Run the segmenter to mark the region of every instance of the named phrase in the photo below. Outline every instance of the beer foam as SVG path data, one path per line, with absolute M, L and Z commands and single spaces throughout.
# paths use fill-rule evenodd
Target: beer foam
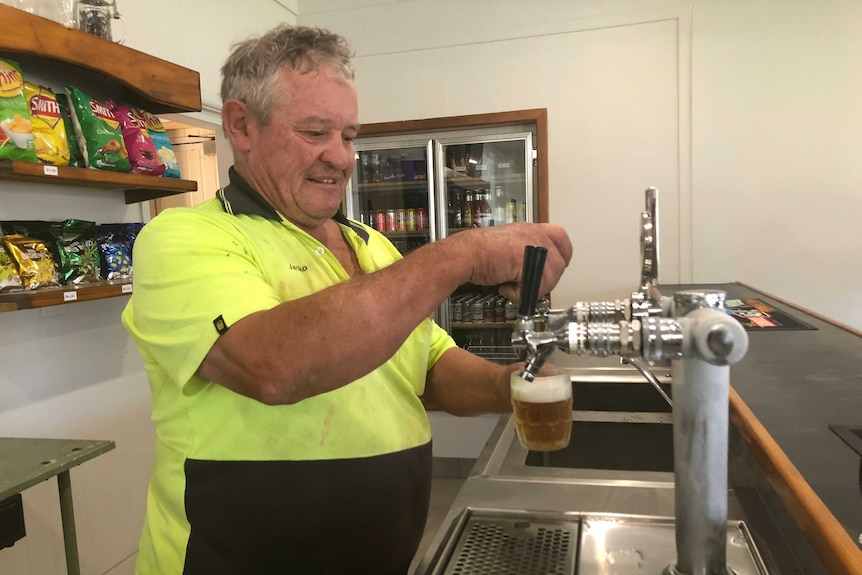
M 536 377 L 532 382 L 525 380 L 517 373 L 513 373 L 511 377 L 511 393 L 512 399 L 525 402 L 536 403 L 548 403 L 566 400 L 572 396 L 571 378 L 566 374 L 544 377 Z

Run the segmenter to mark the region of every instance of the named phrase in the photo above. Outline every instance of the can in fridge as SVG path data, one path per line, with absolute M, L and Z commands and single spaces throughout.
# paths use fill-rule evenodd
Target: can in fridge
M 386 220 L 385 231 L 395 231 L 397 226 L 396 225 L 396 210 L 391 209 L 386 212 Z
M 406 210 L 402 208 L 396 209 L 396 231 L 407 231 L 407 221 Z
M 416 214 L 416 210 L 412 208 L 408 208 L 406 211 L 406 231 L 415 231 L 417 228 Z
M 416 229 L 421 230 L 427 229 L 428 226 L 426 210 L 423 208 L 417 208 L 416 211 Z
M 375 215 L 375 223 L 374 228 L 379 231 L 384 231 L 386 228 L 386 214 L 383 210 L 378 210 Z

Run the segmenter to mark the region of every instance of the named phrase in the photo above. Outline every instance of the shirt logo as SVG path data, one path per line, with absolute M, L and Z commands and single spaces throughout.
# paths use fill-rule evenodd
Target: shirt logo
M 302 272 L 306 272 L 308 268 L 307 266 L 303 265 L 301 266 L 293 264 L 289 264 L 291 270 L 299 271 Z
M 228 327 L 222 315 L 220 315 L 212 321 L 216 329 L 218 334 L 221 335 L 225 333 L 228 329 Z

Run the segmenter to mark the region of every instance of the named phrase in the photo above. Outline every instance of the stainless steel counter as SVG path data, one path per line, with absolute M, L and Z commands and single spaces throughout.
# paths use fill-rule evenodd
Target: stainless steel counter
M 502 416 L 485 450 L 462 487 L 416 572 L 425 575 L 441 573 L 558 573 L 553 569 L 536 571 L 471 569 L 454 570 L 445 568 L 455 552 L 463 552 L 465 531 L 473 521 L 482 520 L 502 537 L 523 542 L 535 536 L 517 534 L 517 525 L 548 530 L 562 530 L 575 538 L 574 546 L 583 550 L 590 537 L 589 529 L 607 531 L 607 525 L 613 526 L 617 538 L 626 542 L 615 544 L 618 550 L 637 554 L 640 572 L 657 574 L 675 558 L 673 523 L 674 507 L 674 479 L 672 471 L 645 471 L 544 467 L 541 461 L 532 466 L 526 464 L 530 453 L 518 443 L 511 416 Z M 737 575 L 761 575 L 762 560 L 747 530 L 743 509 L 731 492 L 729 500 L 728 562 Z M 573 412 L 574 421 L 614 420 L 635 425 L 650 424 L 671 425 L 669 416 L 664 414 L 625 414 L 609 412 Z M 610 555 L 592 544 L 592 552 L 580 555 L 578 573 L 626 573 L 630 571 L 606 571 Z M 485 561 L 512 544 L 505 541 L 480 554 Z M 574 566 L 565 573 L 576 573 Z
M 575 404 L 574 423 L 583 425 L 583 436 L 573 432 L 572 444 L 599 436 L 601 422 L 620 422 L 638 426 L 622 443 L 569 465 L 565 454 L 533 455 L 519 445 L 509 416 L 504 415 L 453 504 L 416 573 L 440 573 L 440 559 L 452 551 L 454 535 L 476 513 L 551 514 L 556 520 L 577 515 L 583 521 L 606 515 L 649 518 L 653 522 L 669 521 L 674 515 L 673 467 L 649 465 L 662 458 L 663 426 L 670 426 L 670 416 L 654 406 L 635 410 L 624 404 L 616 412 L 613 405 L 597 405 L 631 395 L 641 407 L 650 398 L 661 405 L 661 397 L 629 366 L 618 366 L 618 360 L 589 360 L 556 352 L 549 361 L 571 371 L 576 396 L 586 397 L 586 405 Z M 749 332 L 750 345 L 747 357 L 732 369 L 731 383 L 855 542 L 862 532 L 862 498 L 859 485 L 860 457 L 829 429 L 830 423 L 862 427 L 862 348 L 859 337 L 737 284 L 703 286 L 661 286 L 664 294 L 691 287 L 724 289 L 730 298 L 757 297 L 818 329 L 802 331 Z M 729 493 L 729 519 L 735 525 L 753 511 L 749 501 L 743 506 L 733 490 Z M 645 464 L 628 465 L 639 451 L 648 450 Z M 609 394 L 593 394 L 606 382 L 618 386 Z M 818 572 L 816 567 L 799 566 L 803 561 L 792 566 L 800 572 Z M 669 382 L 669 371 L 658 372 L 660 382 Z M 626 444 L 640 441 L 633 451 L 625 452 Z M 735 548 L 728 544 L 728 560 Z M 766 505 L 754 513 L 759 516 Z

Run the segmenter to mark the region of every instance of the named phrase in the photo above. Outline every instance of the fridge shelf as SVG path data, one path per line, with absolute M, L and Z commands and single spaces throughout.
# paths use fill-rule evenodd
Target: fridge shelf
M 521 353 L 510 346 L 468 346 L 466 350 L 480 357 L 496 363 L 503 363 L 507 364 L 525 360 L 525 353 Z
M 446 181 L 448 185 L 472 191 L 482 190 L 486 190 L 493 186 L 511 183 L 515 183 L 522 184 L 525 180 L 525 174 L 519 173 L 520 174 L 498 175 L 489 179 L 490 181 L 479 178 L 467 176 L 461 176 L 447 177 Z
M 446 177 L 447 186 L 452 187 L 452 186 L 471 191 L 484 190 L 489 189 L 491 183 L 478 178 L 467 176 L 458 176 L 454 177 Z
M 485 323 L 481 322 L 451 322 L 450 325 L 453 329 L 495 329 L 493 328 L 499 329 L 510 328 L 515 323 L 510 321 L 508 322 L 489 322 Z
M 399 180 L 397 181 L 362 183 L 357 184 L 359 193 L 380 192 L 425 191 L 427 191 L 428 185 L 427 180 L 421 180 L 403 181 Z

